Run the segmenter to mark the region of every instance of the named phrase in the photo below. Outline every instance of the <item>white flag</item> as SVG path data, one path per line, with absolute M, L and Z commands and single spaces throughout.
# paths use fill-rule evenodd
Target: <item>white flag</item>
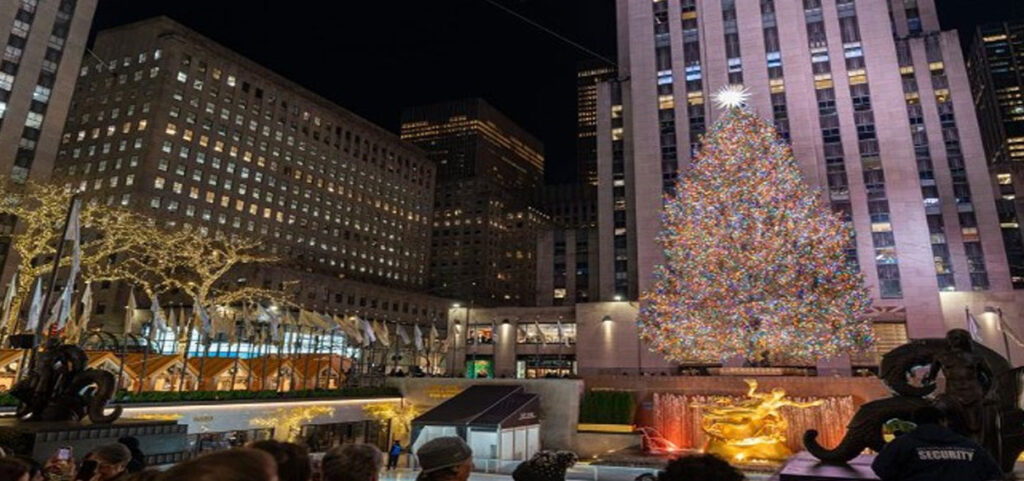
M 87 329 L 89 324 L 93 307 L 93 298 L 91 290 L 91 282 L 86 282 L 85 288 L 81 298 L 82 310 L 78 322 L 77 329 L 80 331 Z
M 157 331 L 167 331 L 167 323 L 163 316 L 163 313 L 159 303 L 158 296 L 154 293 L 151 306 L 152 320 L 149 335 L 150 340 L 155 339 Z
M 0 327 L 7 326 L 11 315 L 11 308 L 17 287 L 18 274 L 15 272 L 11 279 L 3 301 L 2 312 L 2 318 L 0 318 Z
M 59 319 L 57 319 L 57 312 L 52 312 L 50 322 L 57 322 L 57 329 L 62 329 L 70 314 L 75 283 L 77 277 L 80 273 L 81 256 L 80 235 L 80 218 L 81 199 L 76 197 L 72 204 L 71 211 L 66 228 L 63 240 L 73 242 L 71 268 L 68 277 L 64 292 L 62 293 Z
M 167 309 L 166 319 L 166 323 L 167 327 L 172 333 L 176 335 L 178 328 L 178 322 L 177 313 L 175 309 L 172 307 Z
M 55 324 L 58 330 L 63 328 L 70 314 L 72 295 L 72 291 L 73 285 L 70 283 L 63 288 L 59 300 L 53 305 L 44 329 L 48 329 Z
M 539 324 L 539 321 L 535 320 L 535 327 L 539 341 L 544 344 L 547 344 L 547 339 L 545 334 L 543 333 Z
M 416 350 L 423 350 L 423 334 L 418 324 L 415 324 L 414 329 L 413 337 L 414 343 Z
M 123 326 L 124 334 L 128 334 L 131 333 L 134 327 L 134 316 L 137 305 L 134 293 L 134 288 L 130 286 L 128 302 L 126 308 Z
M 280 316 L 276 311 L 272 312 L 268 311 L 259 304 L 258 308 L 260 312 L 259 315 L 260 318 L 266 317 L 267 322 L 269 322 L 270 334 L 272 342 L 276 344 L 280 339 Z
M 207 335 L 210 335 L 213 327 L 210 316 L 204 306 L 202 306 L 197 297 L 194 297 L 193 305 L 193 309 L 197 318 L 200 320 L 201 332 Z
M 374 321 L 373 328 L 375 332 L 376 336 L 376 340 L 386 347 L 390 347 L 390 334 L 387 329 L 386 324 L 379 321 Z
M 967 315 L 967 324 L 968 330 L 972 338 L 975 342 L 982 343 L 982 339 L 980 333 L 980 327 L 977 321 L 972 314 L 968 310 Z
M 26 325 L 26 331 L 34 331 L 38 326 L 41 319 L 42 309 L 42 279 L 41 277 L 37 279 L 34 288 Z
M 375 333 L 372 325 L 365 319 L 359 319 L 364 334 L 363 337 L 363 346 L 365 347 L 370 345 L 376 341 L 376 333 Z
M 412 342 L 403 326 L 396 324 L 396 331 L 397 335 L 401 340 L 402 344 L 408 345 Z
M 80 239 L 80 221 L 79 221 L 81 205 L 81 198 L 77 198 L 72 202 L 71 210 L 66 227 L 65 234 L 62 240 L 69 241 L 76 241 Z
M 433 349 L 436 342 L 437 342 L 439 335 L 435 325 L 431 322 L 431 328 L 429 334 L 428 343 L 431 349 Z

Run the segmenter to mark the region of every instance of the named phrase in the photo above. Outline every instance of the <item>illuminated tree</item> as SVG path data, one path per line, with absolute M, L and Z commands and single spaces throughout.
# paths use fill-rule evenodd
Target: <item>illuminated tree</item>
M 208 235 L 206 231 L 190 228 L 172 230 L 160 228 L 152 218 L 130 210 L 103 205 L 94 199 L 83 204 L 80 214 L 82 230 L 81 256 L 82 276 L 87 281 L 127 281 L 141 288 L 148 296 L 175 290 L 206 307 L 268 301 L 291 306 L 291 296 L 288 292 L 232 282 L 231 277 L 244 267 L 276 262 L 278 258 L 259 252 L 260 240 L 220 234 Z M 51 260 L 55 255 L 73 193 L 60 186 L 32 183 L 17 185 L 0 178 L 0 214 L 17 217 L 17 225 L 11 246 L 19 258 L 19 278 L 11 311 L 16 313 L 29 294 L 34 280 L 52 270 Z M 70 265 L 70 256 L 66 255 L 61 259 L 61 267 Z M 12 314 L 8 333 L 15 327 L 17 316 Z
M 225 307 L 233 305 L 269 302 L 287 306 L 293 305 L 289 283 L 281 290 L 236 282 L 233 278 L 241 273 L 242 268 L 277 263 L 278 257 L 260 252 L 261 240 L 257 238 L 245 238 L 217 233 L 213 235 L 188 227 L 172 231 L 160 231 L 160 240 L 145 245 L 147 250 L 143 255 L 125 259 L 123 270 L 131 271 L 140 284 L 159 291 L 175 290 L 207 309 L 216 306 Z M 194 324 L 195 319 L 191 319 L 183 334 L 187 336 Z
M 394 440 L 406 443 L 410 441 L 406 438 L 411 432 L 411 422 L 423 412 L 413 404 L 405 402 L 400 403 L 373 403 L 364 405 L 363 409 L 367 416 L 379 422 L 382 431 L 384 431 L 390 426 L 392 436 Z
M 18 281 L 11 311 L 16 313 L 28 295 L 35 279 L 52 271 L 52 258 L 56 255 L 58 242 L 63 234 L 64 224 L 72 196 L 70 191 L 58 186 L 30 182 L 23 185 L 16 185 L 0 178 L 0 214 L 18 218 L 11 246 L 18 259 Z M 110 278 L 99 274 L 116 258 L 136 251 L 149 239 L 152 222 L 148 218 L 123 209 L 102 205 L 96 202 L 86 202 L 80 210 L 80 222 L 82 227 L 81 262 L 84 278 Z M 66 254 L 61 260 L 61 267 L 70 266 L 71 258 Z M 9 316 L 9 332 L 15 327 L 17 316 Z
M 691 168 L 678 181 L 674 195 L 665 198 L 661 232 L 657 239 L 665 254 L 665 262 L 655 267 L 653 286 L 641 296 L 638 324 L 641 337 L 670 361 L 719 361 L 739 355 L 752 362 L 783 360 L 807 362 L 869 347 L 872 341 L 870 323 L 864 318 L 870 300 L 861 275 L 845 259 L 845 249 L 851 240 L 851 231 L 821 200 L 820 193 L 806 185 L 787 145 L 779 139 L 771 124 L 742 107 L 741 94 L 709 131 Z

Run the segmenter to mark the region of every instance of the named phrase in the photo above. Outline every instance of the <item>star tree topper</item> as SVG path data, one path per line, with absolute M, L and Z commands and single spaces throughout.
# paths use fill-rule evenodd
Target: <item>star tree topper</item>
M 750 91 L 742 85 L 727 85 L 720 88 L 715 94 L 714 99 L 717 107 L 723 109 L 728 109 L 736 107 L 744 107 L 750 96 Z

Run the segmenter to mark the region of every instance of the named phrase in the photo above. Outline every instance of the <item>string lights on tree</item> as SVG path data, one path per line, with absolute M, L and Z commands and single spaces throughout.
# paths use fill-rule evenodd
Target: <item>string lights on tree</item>
M 750 362 L 796 361 L 805 362 L 868 349 L 872 343 L 871 326 L 865 315 L 871 301 L 861 275 L 846 259 L 846 249 L 852 241 L 852 230 L 822 203 L 820 193 L 806 185 L 788 147 L 779 137 L 772 125 L 745 108 L 747 94 L 741 87 L 729 87 L 716 94 L 716 102 L 726 111 L 710 129 L 690 169 L 676 183 L 675 194 L 665 197 L 661 231 L 656 239 L 666 255 L 663 263 L 655 267 L 653 286 L 641 295 L 638 325 L 641 337 L 667 358 L 674 361 L 723 361 L 738 355 Z

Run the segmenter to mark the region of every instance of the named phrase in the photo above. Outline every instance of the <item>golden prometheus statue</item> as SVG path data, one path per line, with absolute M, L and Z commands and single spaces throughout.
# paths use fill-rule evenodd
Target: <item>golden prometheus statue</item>
M 820 405 L 823 401 L 819 400 L 803 403 L 785 399 L 786 393 L 782 388 L 774 388 L 768 393 L 757 393 L 758 383 L 753 379 L 744 379 L 749 388 L 746 394 L 748 399 L 738 401 L 728 398 L 719 398 L 712 404 L 694 404 L 693 407 L 703 409 L 702 428 L 708 437 L 703 450 L 732 462 L 783 461 L 793 454 L 785 445 L 785 435 L 788 424 L 780 411 L 782 407 L 789 406 L 801 409 Z

